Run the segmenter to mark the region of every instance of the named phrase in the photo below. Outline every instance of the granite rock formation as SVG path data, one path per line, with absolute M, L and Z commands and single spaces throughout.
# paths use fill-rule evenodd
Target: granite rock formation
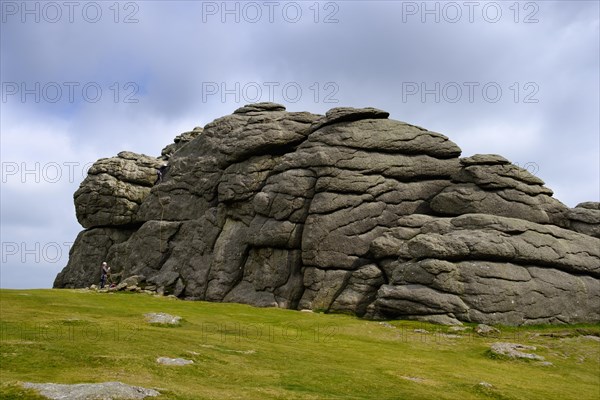
M 460 159 L 461 149 L 444 135 L 388 118 L 388 112 L 372 108 L 334 108 L 323 116 L 304 112 L 289 112 L 274 102 L 244 105 L 235 112 L 177 137 L 157 158 L 127 152 L 96 162 L 75 194 L 76 215 L 83 228 L 71 251 L 68 264 L 55 280 L 54 287 L 84 287 L 98 282 L 100 262 L 107 260 L 117 281 L 134 277 L 139 287 L 150 287 L 181 298 L 350 313 L 374 319 L 405 318 L 445 323 L 475 322 L 493 324 L 571 323 L 600 321 L 600 204 L 588 202 L 571 209 L 555 199 L 542 180 L 498 155 L 476 155 Z M 162 181 L 154 186 L 157 168 L 165 162 L 169 164 Z

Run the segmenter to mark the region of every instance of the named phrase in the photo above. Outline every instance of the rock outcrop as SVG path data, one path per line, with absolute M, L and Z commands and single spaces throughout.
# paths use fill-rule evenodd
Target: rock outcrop
M 67 267 L 57 276 L 54 287 L 83 287 L 98 282 L 100 262 L 107 260 L 117 281 L 135 276 L 136 284 L 183 298 L 351 313 L 370 318 L 408 318 L 444 323 L 474 322 L 496 324 L 600 322 L 600 203 L 583 203 L 572 210 L 554 198 L 542 180 L 498 155 L 476 155 L 460 159 L 461 149 L 444 135 L 388 118 L 388 112 L 372 108 L 335 108 L 324 116 L 303 112 L 287 112 L 283 106 L 271 103 L 250 104 L 226 116 L 178 137 L 156 158 L 125 152 L 113 158 L 98 160 L 74 196 L 78 221 L 87 229 L 76 238 Z M 162 181 L 153 186 L 157 168 L 168 161 Z

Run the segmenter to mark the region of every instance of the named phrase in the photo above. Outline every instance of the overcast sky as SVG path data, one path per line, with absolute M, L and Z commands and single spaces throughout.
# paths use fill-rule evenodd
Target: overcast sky
M 4 288 L 51 287 L 54 277 L 67 263 L 69 248 L 82 227 L 76 221 L 72 196 L 93 161 L 126 150 L 156 156 L 179 133 L 205 124 L 249 102 L 272 101 L 284 104 L 288 110 L 322 113 L 336 106 L 375 107 L 391 112 L 390 118 L 409 122 L 446 135 L 463 149 L 463 157 L 478 153 L 497 153 L 526 168 L 546 182 L 560 201 L 572 207 L 583 201 L 599 201 L 600 171 L 599 114 L 599 1 L 512 1 L 482 2 L 338 1 L 325 2 L 305 1 L 211 2 L 191 1 L 73 2 L 1 1 L 1 233 L 2 255 L 0 286 Z

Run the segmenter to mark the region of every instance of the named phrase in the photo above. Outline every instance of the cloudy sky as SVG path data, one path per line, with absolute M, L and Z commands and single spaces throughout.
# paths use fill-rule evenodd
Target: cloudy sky
M 2 252 L 0 286 L 4 288 L 51 287 L 55 275 L 66 265 L 69 249 L 81 227 L 76 221 L 72 196 L 93 161 L 127 150 L 156 156 L 178 134 L 231 112 L 249 102 L 272 101 L 284 104 L 288 110 L 322 113 L 335 106 L 375 106 L 391 113 L 391 117 L 446 134 L 463 149 L 463 155 L 495 152 L 530 170 L 555 191 L 555 197 L 571 207 L 583 201 L 599 201 L 600 171 L 599 114 L 599 1 L 484 1 L 462 2 L 358 1 L 303 2 L 113 1 L 88 2 L 1 1 L 1 236 Z

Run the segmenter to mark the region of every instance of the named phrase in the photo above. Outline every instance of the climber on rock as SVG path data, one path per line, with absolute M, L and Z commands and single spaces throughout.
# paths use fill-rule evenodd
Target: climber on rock
M 168 165 L 167 164 L 163 164 L 160 168 L 157 169 L 157 178 L 153 185 L 155 185 L 162 182 L 163 176 L 166 171 L 168 167 Z

